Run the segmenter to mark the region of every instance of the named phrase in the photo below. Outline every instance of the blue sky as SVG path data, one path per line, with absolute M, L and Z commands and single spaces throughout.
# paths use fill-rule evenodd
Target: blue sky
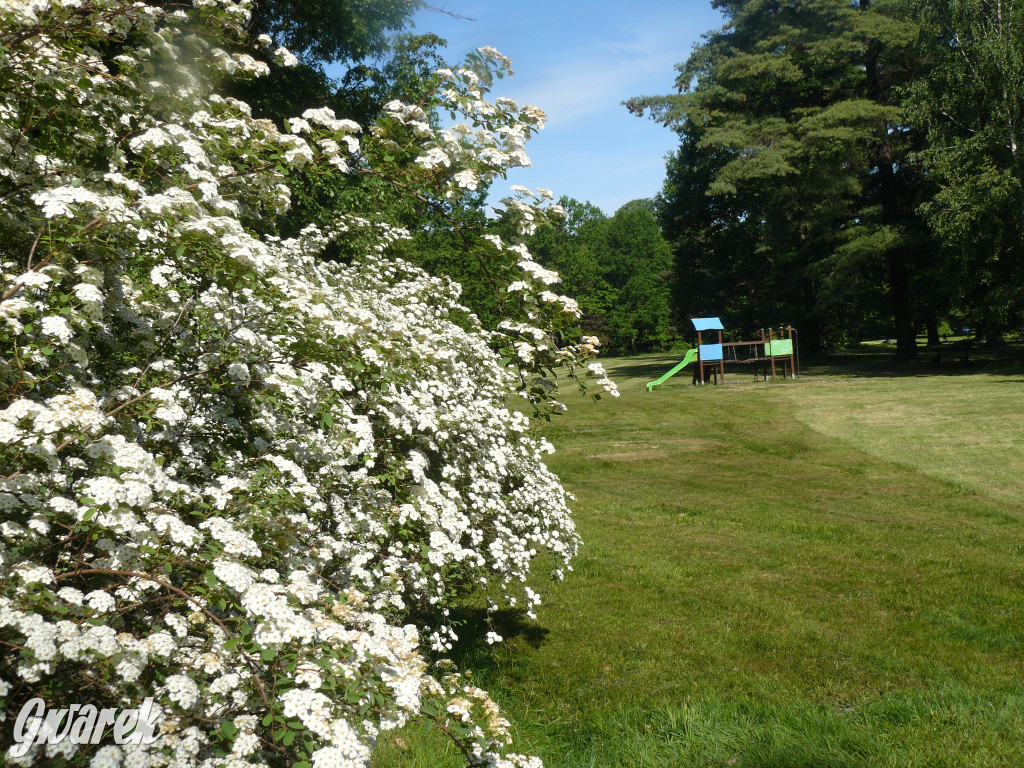
M 676 147 L 676 136 L 667 128 L 629 114 L 620 102 L 634 96 L 673 93 L 676 64 L 684 60 L 704 32 L 722 26 L 722 16 L 711 8 L 710 0 L 571 1 L 561 0 L 434 0 L 433 6 L 472 20 L 460 19 L 436 11 L 420 10 L 414 18 L 417 33 L 432 32 L 448 40 L 448 59 L 456 64 L 467 51 L 489 44 L 512 59 L 516 77 L 498 82 L 491 98 L 502 95 L 542 108 L 549 116 L 547 127 L 527 145 L 534 167 L 510 172 L 508 185 L 492 187 L 492 200 L 502 197 L 510 184 L 550 188 L 555 193 L 593 202 L 610 215 L 621 205 L 636 198 L 655 196 L 664 179 L 665 155 Z

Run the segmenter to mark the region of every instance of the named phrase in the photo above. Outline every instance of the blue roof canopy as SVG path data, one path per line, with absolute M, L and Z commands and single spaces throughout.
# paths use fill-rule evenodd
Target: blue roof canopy
M 715 330 L 725 330 L 719 318 L 715 317 L 711 318 L 692 318 L 691 321 L 696 331 Z

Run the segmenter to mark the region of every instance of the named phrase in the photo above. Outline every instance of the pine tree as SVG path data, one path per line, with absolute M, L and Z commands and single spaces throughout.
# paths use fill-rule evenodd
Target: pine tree
M 714 286 L 719 299 L 741 323 L 798 322 L 811 342 L 823 346 L 872 313 L 883 291 L 887 296 L 901 361 L 916 356 L 912 287 L 928 248 L 915 210 L 918 181 L 906 159 L 917 138 L 904 121 L 896 90 L 913 75 L 914 58 L 907 53 L 918 38 L 918 27 L 895 16 L 892 3 L 837 0 L 728 0 L 714 4 L 726 14 L 728 26 L 709 35 L 678 70 L 679 95 L 637 98 L 628 104 L 635 113 L 648 113 L 680 133 L 681 149 L 670 162 L 669 180 L 663 196 L 664 224 L 672 231 L 671 219 L 687 224 L 676 240 L 677 272 L 682 277 L 696 258 L 726 277 Z M 679 212 L 679 205 L 698 206 L 700 212 Z

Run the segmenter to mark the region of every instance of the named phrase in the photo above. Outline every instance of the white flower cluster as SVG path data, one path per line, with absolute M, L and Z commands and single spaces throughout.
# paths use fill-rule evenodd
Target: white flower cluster
M 487 88 L 493 77 L 493 70 L 512 72 L 509 60 L 491 47 L 482 47 L 469 57 L 472 65 L 454 70 L 447 68 L 436 71 L 437 87 L 434 104 L 442 110 L 466 116 L 466 122 L 457 122 L 450 127 L 436 131 L 432 128 L 422 108 L 397 101 L 390 102 L 385 108 L 391 119 L 406 126 L 421 140 L 419 157 L 414 161 L 423 168 L 441 174 L 447 185 L 445 196 L 449 199 L 458 199 L 505 174 L 508 168 L 530 166 L 531 162 L 526 150 L 526 143 L 535 132 L 543 128 L 547 116 L 539 109 L 502 96 L 492 103 L 485 100 Z
M 437 136 L 418 107 L 392 103 L 384 120 L 366 131 L 323 108 L 289 121 L 287 133 L 212 90 L 214 71 L 259 75 L 263 69 L 244 54 L 227 55 L 217 42 L 248 19 L 248 2 L 193 0 L 192 16 L 126 0 L 0 0 L 0 176 L 9 192 L 0 213 L 0 564 L 0 679 L 8 723 L 30 694 L 55 702 L 101 701 L 128 708 L 153 695 L 167 714 L 155 743 L 135 745 L 37 745 L 11 765 L 49 765 L 56 757 L 78 764 L 197 768 L 279 765 L 365 766 L 377 731 L 427 716 L 458 724 L 462 746 L 477 764 L 536 767 L 536 759 L 505 753 L 509 727 L 485 692 L 431 671 L 420 643 L 445 651 L 456 636 L 447 620 L 452 595 L 469 584 L 532 614 L 541 597 L 524 585 L 533 561 L 544 551 L 560 577 L 579 546 L 563 490 L 542 459 L 551 450 L 507 400 L 540 370 L 583 365 L 594 343 L 560 348 L 555 330 L 579 315 L 575 303 L 550 291 L 558 276 L 533 262 L 524 248 L 492 238 L 488 246 L 511 255 L 521 277 L 509 290 L 515 313 L 495 334 L 458 304 L 459 287 L 385 255 L 402 230 L 346 215 L 329 232 L 310 227 L 293 240 L 260 235 L 252 223 L 287 208 L 290 197 L 281 163 L 392 175 L 410 190 L 431 184 L 439 201 L 474 190 L 510 164 L 527 164 L 522 143 L 544 120 L 537 110 L 482 100 L 493 67 L 508 67 L 498 53 L 483 48 L 465 69 L 438 75 L 439 100 L 472 116 L 484 129 L 453 128 Z M 363 258 L 344 266 L 319 257 L 329 242 L 357 237 L 373 243 Z M 408 168 L 366 165 L 395 141 L 416 142 L 418 160 Z M 121 45 L 116 75 L 89 45 L 103 38 Z M 514 207 L 528 223 L 546 214 L 519 199 Z M 508 349 L 518 350 L 519 365 L 503 365 Z

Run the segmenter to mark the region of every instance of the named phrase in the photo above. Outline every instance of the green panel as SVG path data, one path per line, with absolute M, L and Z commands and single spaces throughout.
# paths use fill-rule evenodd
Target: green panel
M 791 339 L 780 339 L 778 340 L 773 340 L 770 345 L 770 351 L 768 343 L 765 346 L 765 355 L 778 357 L 785 356 L 789 356 L 793 354 L 793 344 Z

